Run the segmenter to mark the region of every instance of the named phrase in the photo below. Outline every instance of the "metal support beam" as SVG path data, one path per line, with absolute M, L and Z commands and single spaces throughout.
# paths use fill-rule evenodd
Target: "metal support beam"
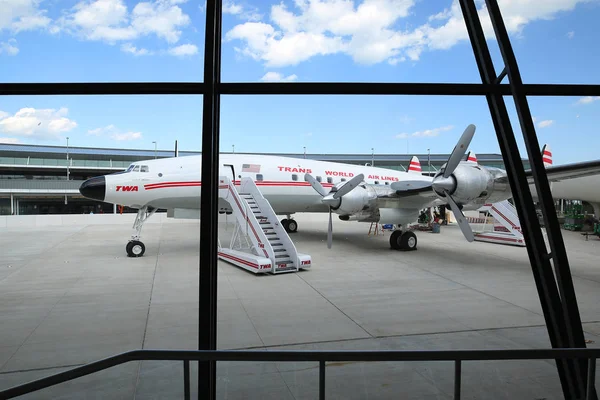
M 199 290 L 199 339 L 198 346 L 199 350 L 216 350 L 217 340 L 217 276 L 218 246 L 218 214 L 219 152 L 219 97 L 221 46 L 221 0 L 207 0 L 206 13 L 204 72 L 203 123 L 202 127 L 201 216 L 200 239 Z M 198 399 L 212 400 L 216 398 L 216 360 L 198 362 Z
M 575 344 L 586 344 L 572 339 L 583 334 L 575 299 L 574 292 L 567 288 L 566 292 L 576 306 L 570 307 L 561 301 L 550 261 L 569 270 L 566 254 L 555 212 L 548 207 L 543 211 L 546 219 L 553 219 L 556 224 L 550 223 L 548 233 L 554 237 L 551 242 L 552 252 L 550 257 L 547 251 L 517 145 L 503 97 L 497 92 L 493 90 L 486 96 L 508 175 L 508 179 L 514 198 L 520 220 L 525 221 L 522 225 L 534 277 L 538 291 L 552 347 L 581 347 Z M 550 191 L 540 151 L 515 57 L 497 5 L 496 0 L 486 0 L 487 5 L 505 64 L 502 73 L 497 77 L 481 25 L 475 4 L 472 0 L 460 0 L 461 6 L 483 83 L 499 85 L 504 76 L 508 74 L 511 89 L 524 135 L 538 193 L 549 193 Z M 580 368 L 583 364 L 564 360 L 556 360 L 557 367 L 565 398 L 582 398 L 585 369 Z M 552 199 L 546 198 L 543 201 L 552 203 Z M 562 272 L 569 277 L 571 272 Z
M 558 285 L 562 309 L 563 326 L 566 331 L 565 341 L 568 348 L 582 348 L 586 347 L 581 319 L 566 250 L 562 236 L 561 230 L 553 200 L 551 196 L 539 196 L 550 248 L 547 264 L 543 266 L 548 269 L 547 278 L 547 284 Z M 531 113 L 516 59 L 497 1 L 485 0 L 505 65 L 528 155 L 537 193 L 551 193 L 551 188 L 547 176 L 535 130 Z M 570 371 L 574 376 L 575 391 L 567 398 L 583 398 L 586 391 L 587 369 L 587 364 L 585 360 L 569 361 Z M 548 263 L 551 258 L 554 269 L 554 275 Z M 590 398 L 597 398 L 596 393 L 592 393 Z M 535 217 L 536 225 L 539 225 L 539 220 Z M 541 228 L 536 226 L 542 237 Z M 556 274 L 556 284 L 554 277 Z

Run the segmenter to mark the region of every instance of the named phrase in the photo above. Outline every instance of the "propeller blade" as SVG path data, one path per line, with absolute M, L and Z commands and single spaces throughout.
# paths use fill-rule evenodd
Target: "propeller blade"
M 475 127 L 472 123 L 466 128 L 458 142 L 454 148 L 446 164 L 443 174 L 444 178 L 448 178 L 454 171 L 464 156 L 474 135 L 475 131 Z
M 313 177 L 310 174 L 306 173 L 305 176 L 305 180 L 309 182 L 315 191 L 316 191 L 323 197 L 327 195 L 327 192 L 323 186 Z
M 390 184 L 391 189 L 403 191 L 420 189 L 430 187 L 432 186 L 432 182 L 420 180 L 404 180 L 400 181 L 394 182 Z
M 348 193 L 361 183 L 364 179 L 364 175 L 363 174 L 359 174 L 348 181 L 342 186 L 333 194 L 333 199 L 337 199 L 343 196 Z
M 464 215 L 454 200 L 450 195 L 447 190 L 443 190 L 446 196 L 446 199 L 452 211 L 456 218 L 460 228 L 463 234 L 469 243 L 474 241 L 474 236 L 471 228 L 469 224 Z
M 331 249 L 332 245 L 332 212 L 330 207 L 329 212 L 329 223 L 328 227 L 327 244 L 328 249 Z

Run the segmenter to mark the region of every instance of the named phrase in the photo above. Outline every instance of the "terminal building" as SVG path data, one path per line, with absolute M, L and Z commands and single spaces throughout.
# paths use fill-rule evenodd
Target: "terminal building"
M 101 203 L 82 198 L 78 190 L 82 182 L 90 177 L 123 171 L 133 162 L 150 159 L 173 157 L 175 151 L 132 149 L 116 149 L 16 144 L 0 144 L 0 215 L 63 214 L 117 213 L 116 205 Z M 361 165 L 372 164 L 377 167 L 405 171 L 412 155 L 386 154 L 334 154 L 270 153 L 274 155 Z M 448 154 L 416 154 L 420 159 L 423 173 L 436 173 L 448 159 Z M 503 160 L 501 154 L 477 154 L 479 163 L 486 166 L 504 168 Z M 199 155 L 201 152 L 187 151 L 179 151 L 179 156 Z M 523 160 L 525 168 L 529 168 L 528 160 Z M 134 212 L 125 208 L 122 212 Z

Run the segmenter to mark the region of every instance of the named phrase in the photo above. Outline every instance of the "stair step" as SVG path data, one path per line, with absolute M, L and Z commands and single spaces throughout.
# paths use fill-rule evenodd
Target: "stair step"
M 279 242 L 280 243 L 271 243 L 271 245 L 272 247 L 277 246 L 283 246 L 283 243 Z
M 271 238 L 273 237 L 267 239 L 270 241 L 273 240 L 279 240 L 279 238 L 277 237 Z
M 289 255 L 287 254 L 284 254 L 280 255 L 276 255 L 275 258 L 289 258 Z
M 279 249 L 274 249 L 274 252 L 283 252 L 287 250 L 284 248 L 277 248 Z

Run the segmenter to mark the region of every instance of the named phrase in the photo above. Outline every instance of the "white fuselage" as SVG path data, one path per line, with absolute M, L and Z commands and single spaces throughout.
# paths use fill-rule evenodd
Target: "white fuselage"
M 329 189 L 335 184 L 348 180 L 357 175 L 363 173 L 365 183 L 384 185 L 403 180 L 414 180 L 431 181 L 432 178 L 418 174 L 381 168 L 276 156 L 233 154 L 220 154 L 219 176 L 224 176 L 237 181 L 244 177 L 251 177 L 277 214 L 301 212 L 328 212 L 328 207 L 321 202 L 321 197 L 303 177 L 307 172 L 320 181 L 324 188 Z M 174 158 L 135 162 L 146 172 L 129 172 L 106 175 L 106 202 L 137 208 L 144 206 L 168 209 L 175 208 L 200 209 L 201 181 L 201 156 L 185 156 Z M 222 201 L 220 207 L 227 208 L 226 202 Z

